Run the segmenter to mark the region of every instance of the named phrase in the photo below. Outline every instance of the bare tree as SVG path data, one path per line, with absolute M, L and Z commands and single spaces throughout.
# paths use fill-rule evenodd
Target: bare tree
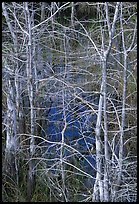
M 56 201 L 63 202 L 76 201 L 80 202 L 87 201 L 113 202 L 118 201 L 136 201 L 136 131 L 137 127 L 136 114 L 136 75 L 137 65 L 136 58 L 137 38 L 136 3 L 126 2 L 53 2 L 49 3 L 43 2 L 38 3 L 32 2 L 18 2 L 8 3 L 2 2 L 3 14 L 3 65 L 3 122 L 4 153 L 3 184 L 3 201 L 19 201 Z M 13 182 L 16 187 L 12 188 Z M 7 193 L 10 188 L 10 195 Z
M 11 34 L 13 45 L 13 47 L 14 55 L 13 52 L 11 58 L 14 69 L 12 67 L 11 72 L 14 73 L 14 78 L 11 73 L 7 73 L 7 79 L 8 83 L 7 90 L 7 122 L 6 127 L 7 125 L 6 138 L 6 146 L 5 151 L 6 149 L 5 160 L 5 168 L 10 169 L 8 173 L 10 173 L 13 180 L 15 180 L 16 185 L 18 186 L 18 165 L 17 154 L 17 150 L 19 143 L 18 137 L 17 134 L 19 130 L 18 118 L 19 116 L 19 102 L 20 104 L 19 97 L 19 91 L 18 66 L 18 61 L 14 60 L 19 57 L 18 56 L 18 44 L 17 35 L 15 31 L 16 29 L 16 22 L 15 24 L 15 28 L 12 26 L 8 12 L 4 2 L 2 4 L 3 9 L 3 13 L 5 17 L 9 30 Z M 5 59 L 5 67 L 8 71 L 9 64 L 9 60 Z M 18 199 L 18 193 L 17 195 L 17 201 Z

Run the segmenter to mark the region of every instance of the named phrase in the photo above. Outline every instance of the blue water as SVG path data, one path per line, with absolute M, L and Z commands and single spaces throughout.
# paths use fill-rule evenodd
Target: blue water
M 48 140 L 54 142 L 61 142 L 62 138 L 62 131 L 65 125 L 65 123 L 64 119 L 66 119 L 66 128 L 64 132 L 64 140 L 66 144 L 72 147 L 76 150 L 80 152 L 80 154 L 77 152 L 74 153 L 76 158 L 80 159 L 80 163 L 82 170 L 93 176 L 95 175 L 95 170 L 91 167 L 95 165 L 95 156 L 90 153 L 88 153 L 90 149 L 95 142 L 94 130 L 95 126 L 94 125 L 96 122 L 96 114 L 92 113 L 92 112 L 85 104 L 79 103 L 75 103 L 75 101 L 72 101 L 70 96 L 69 99 L 69 104 L 67 98 L 67 104 L 65 104 L 65 109 L 63 112 L 62 101 L 60 105 L 60 103 L 59 96 L 58 100 L 53 101 L 53 103 L 48 103 L 43 105 L 47 107 L 47 111 L 45 111 L 43 116 L 47 118 L 47 120 L 46 124 L 44 124 L 45 133 L 42 137 L 47 137 Z M 46 159 L 49 155 L 49 158 L 53 159 L 55 158 L 60 159 L 61 145 L 57 145 L 49 143 L 48 145 L 47 143 L 47 152 L 44 147 L 45 152 L 46 151 L 44 155 L 47 154 Z M 66 160 L 70 162 L 71 158 L 72 160 L 73 154 L 72 149 L 65 147 L 64 150 L 63 155 Z M 87 101 L 93 101 L 93 97 L 92 96 L 88 96 L 84 94 L 83 98 Z M 54 162 L 57 162 L 51 159 L 48 163 L 51 167 Z M 89 161 L 88 163 L 81 155 L 82 154 Z M 90 162 L 92 166 L 89 163 Z M 87 152 L 88 154 L 85 153 Z

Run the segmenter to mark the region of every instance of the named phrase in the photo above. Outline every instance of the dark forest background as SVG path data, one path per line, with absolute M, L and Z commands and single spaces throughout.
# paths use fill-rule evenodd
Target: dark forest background
M 3 202 L 90 202 L 94 201 L 109 202 L 136 202 L 137 192 L 136 172 L 137 152 L 137 8 L 137 2 L 8 2 L 2 2 L 2 9 L 2 198 Z

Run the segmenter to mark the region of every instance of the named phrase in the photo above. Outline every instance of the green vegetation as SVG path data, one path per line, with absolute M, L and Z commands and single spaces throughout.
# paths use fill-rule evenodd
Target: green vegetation
M 87 114 L 95 115 L 99 120 L 99 107 L 92 101 L 87 101 L 83 95 L 89 94 L 93 96 L 96 94 L 96 99 L 104 95 L 104 84 L 102 85 L 104 79 L 103 60 L 105 57 L 105 52 L 108 47 L 110 42 L 109 23 L 111 29 L 116 6 L 116 2 L 108 2 L 108 17 L 106 11 L 106 2 L 75 2 L 71 3 L 61 2 L 13 2 L 9 3 L 3 2 L 2 31 L 2 132 L 2 159 L 3 163 L 2 176 L 2 202 L 65 202 L 80 202 L 93 200 L 94 187 L 94 183 L 88 182 L 90 178 L 83 174 L 84 168 L 83 164 L 84 156 L 92 156 L 96 157 L 96 148 L 93 156 L 87 149 L 84 153 L 78 144 L 80 138 L 87 138 L 89 126 L 93 126 L 93 133 L 96 138 L 96 121 L 91 121 Z M 120 2 L 119 13 L 115 26 L 115 33 L 113 39 L 113 43 L 107 60 L 106 75 L 106 119 L 104 115 L 104 102 L 102 102 L 102 117 L 100 123 L 100 134 L 102 150 L 102 179 L 104 183 L 105 151 L 105 121 L 107 120 L 107 130 L 109 153 L 110 158 L 107 162 L 111 169 L 108 169 L 109 181 L 110 202 L 136 202 L 136 168 L 137 146 L 137 54 L 136 17 L 137 9 L 136 2 Z M 121 143 L 122 128 L 123 128 L 123 147 L 124 151 L 122 161 L 122 174 L 120 186 L 115 188 L 118 176 L 120 159 L 119 146 Z M 51 113 L 52 119 L 48 116 L 51 105 L 57 100 L 62 111 L 63 118 L 57 118 L 56 113 Z M 61 134 L 61 141 L 55 142 L 49 141 L 48 128 L 52 130 L 54 121 L 58 129 L 51 132 L 51 138 L 58 136 L 58 131 L 62 129 Z M 65 131 L 70 130 L 76 126 L 72 121 L 78 121 L 79 125 L 78 130 L 80 135 L 69 131 L 69 138 L 65 137 Z M 126 85 L 125 108 L 124 105 L 124 96 L 123 92 L 124 82 Z M 124 67 L 124 58 L 127 53 L 127 67 Z M 80 106 L 87 107 L 85 111 L 80 113 Z M 126 84 L 124 80 L 124 68 L 126 68 Z M 123 127 L 122 126 L 122 119 L 125 111 L 125 119 Z M 29 195 L 29 186 L 32 186 L 32 194 Z M 82 115 L 86 116 L 86 120 L 82 122 Z M 132 45 L 131 49 L 125 54 L 125 49 L 128 49 Z M 87 124 L 87 130 L 81 126 Z M 69 151 L 68 157 L 64 151 Z M 64 69 L 60 72 L 60 66 Z M 68 144 L 70 148 L 65 150 Z M 122 34 L 125 36 L 123 41 Z M 49 123 L 51 119 L 53 123 Z M 95 201 L 99 201 L 97 197 Z

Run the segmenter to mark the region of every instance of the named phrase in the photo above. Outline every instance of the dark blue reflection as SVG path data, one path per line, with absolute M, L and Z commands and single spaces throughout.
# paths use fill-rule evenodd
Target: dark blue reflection
M 71 105 L 72 109 L 70 111 L 70 108 L 65 110 L 66 124 L 67 122 L 66 128 L 64 133 L 64 137 L 70 139 L 68 140 L 79 139 L 78 143 L 83 145 L 87 145 L 82 137 L 82 136 L 87 137 L 94 137 L 93 134 L 94 125 L 96 121 L 96 114 L 92 114 L 92 111 L 84 104 L 78 103 L 80 104 L 73 102 Z M 47 116 L 47 127 L 45 126 L 46 131 L 46 135 L 53 141 L 60 141 L 61 139 L 61 133 L 63 129 L 65 124 L 63 112 L 63 108 L 58 106 L 60 105 L 55 101 L 53 101 L 53 103 L 49 110 L 48 112 L 47 110 L 48 115 Z M 83 96 L 87 99 L 90 100 L 92 99 L 90 95 L 88 99 L 87 96 Z
M 43 129 L 45 130 L 45 134 L 43 134 L 49 141 L 54 142 L 61 142 L 62 138 L 62 131 L 64 127 L 66 121 L 66 128 L 64 132 L 64 137 L 65 143 L 69 145 L 71 148 L 64 147 L 63 154 L 64 159 L 70 162 L 73 156 L 72 148 L 80 152 L 73 152 L 79 160 L 80 157 L 80 164 L 82 169 L 86 172 L 93 176 L 95 175 L 95 171 L 92 166 L 95 166 L 95 155 L 91 154 L 90 150 L 93 144 L 95 144 L 94 130 L 96 122 L 97 116 L 88 106 L 80 101 L 79 102 L 72 98 L 70 94 L 70 97 L 68 92 L 65 104 L 64 111 L 63 110 L 62 98 L 59 96 L 55 97 L 55 100 L 49 100 L 47 97 L 47 101 L 44 102 L 47 108 L 43 115 L 44 118 L 47 118 L 43 124 Z M 61 148 L 60 144 L 54 145 L 56 144 L 48 143 L 45 152 L 46 158 L 50 158 L 50 160 L 48 163 L 50 166 L 55 162 L 51 159 L 60 158 Z M 95 96 L 84 93 L 81 97 L 85 100 L 91 103 L 97 104 L 98 102 Z M 90 163 L 90 164 L 81 156 L 83 155 Z M 96 108 L 94 105 L 94 109 Z

